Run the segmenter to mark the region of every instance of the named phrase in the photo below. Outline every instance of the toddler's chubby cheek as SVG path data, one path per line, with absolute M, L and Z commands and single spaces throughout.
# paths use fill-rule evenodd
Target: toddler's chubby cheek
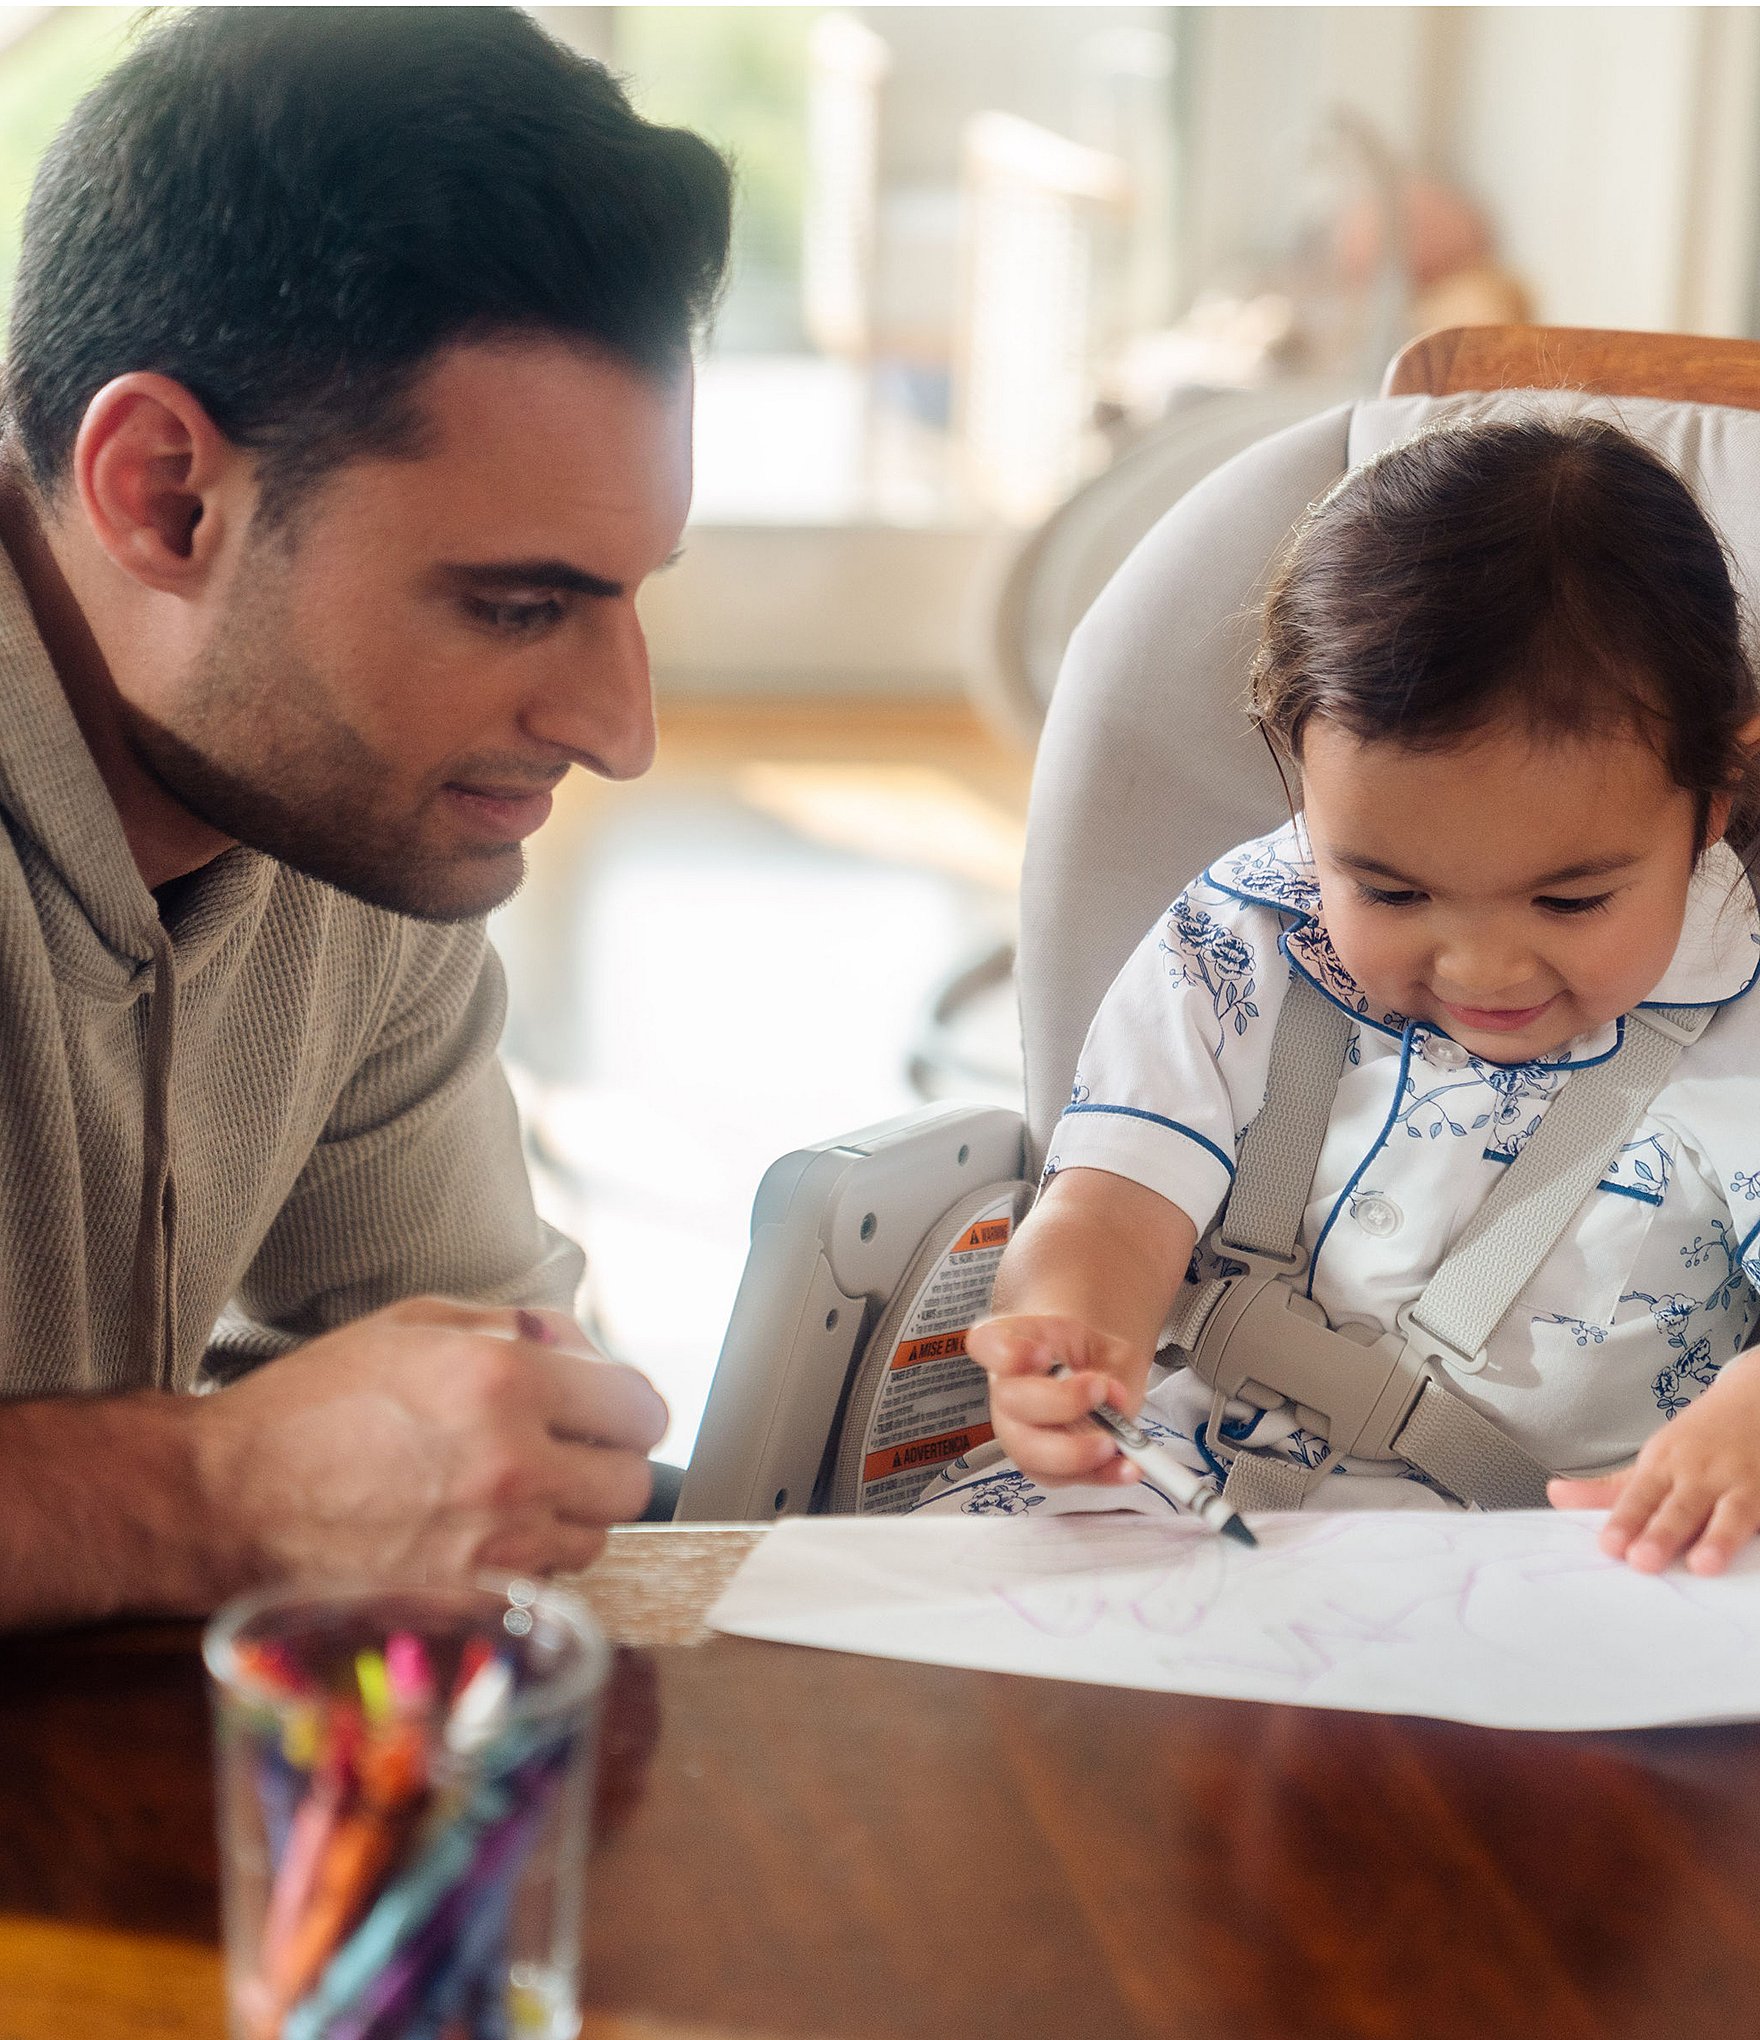
M 1331 886 L 1321 881 L 1322 913 L 1325 933 L 1341 966 L 1374 1004 L 1389 1010 L 1409 1011 L 1415 1001 L 1427 996 L 1421 961 L 1411 941 L 1400 939 L 1399 930 L 1376 925 L 1350 886 Z M 1390 917 L 1390 909 L 1379 911 L 1383 925 Z

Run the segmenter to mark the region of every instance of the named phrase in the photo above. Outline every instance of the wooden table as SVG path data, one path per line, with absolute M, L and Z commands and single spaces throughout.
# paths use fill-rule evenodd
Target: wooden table
M 704 1635 L 698 1617 L 753 1533 L 672 1529 L 620 1533 L 586 1586 L 625 1649 L 613 1689 L 588 1940 L 589 2040 L 896 2040 L 1112 2040 L 1191 2035 L 1196 2040 L 1714 2039 L 1760 2032 L 1760 1734 L 1749 1728 L 1572 1737 L 1519 1736 L 1433 1723 L 1137 1693 L 873 1661 Z M 162 1626 L 0 1646 L 0 2040 L 218 2040 L 208 1730 L 192 1631 Z

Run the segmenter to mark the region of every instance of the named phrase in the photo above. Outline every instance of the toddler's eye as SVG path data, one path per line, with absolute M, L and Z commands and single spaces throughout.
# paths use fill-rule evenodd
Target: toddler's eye
M 1402 907 L 1416 903 L 1427 897 L 1419 890 L 1389 890 L 1377 888 L 1358 882 L 1357 889 L 1360 899 L 1367 904 L 1394 907 Z
M 1608 905 L 1614 895 L 1610 892 L 1597 895 L 1576 897 L 1554 896 L 1539 896 L 1534 903 L 1544 910 L 1558 915 L 1580 915 L 1600 911 Z

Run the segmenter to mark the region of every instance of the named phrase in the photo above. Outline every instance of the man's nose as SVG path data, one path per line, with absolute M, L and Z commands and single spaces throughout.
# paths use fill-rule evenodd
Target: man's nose
M 575 652 L 568 665 L 527 714 L 527 730 L 543 742 L 569 751 L 580 762 L 610 780 L 637 778 L 652 765 L 656 747 L 656 727 L 647 644 L 632 602 L 619 606 L 616 616 L 603 616 L 586 649 Z

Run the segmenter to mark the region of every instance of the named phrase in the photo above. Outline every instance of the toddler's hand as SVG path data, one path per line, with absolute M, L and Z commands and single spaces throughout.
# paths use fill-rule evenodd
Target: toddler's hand
M 1704 1576 L 1722 1572 L 1760 1524 L 1760 1353 L 1731 1361 L 1702 1397 L 1647 1441 L 1631 1468 L 1592 1480 L 1555 1479 L 1548 1484 L 1548 1499 L 1558 1508 L 1611 1508 L 1600 1538 L 1603 1550 L 1645 1572 L 1660 1572 L 1685 1550 L 1688 1570 Z
M 1147 1371 L 1125 1342 L 1066 1317 L 1014 1315 L 993 1318 L 973 1327 L 968 1337 L 968 1355 L 989 1374 L 991 1412 L 996 1434 L 1021 1469 L 1044 1486 L 1079 1482 L 1124 1485 L 1139 1475 L 1103 1431 L 1085 1419 L 1104 1400 L 1133 1415 L 1142 1399 L 1127 1384 Z M 1071 1371 L 1053 1380 L 1049 1371 L 1060 1363 Z

